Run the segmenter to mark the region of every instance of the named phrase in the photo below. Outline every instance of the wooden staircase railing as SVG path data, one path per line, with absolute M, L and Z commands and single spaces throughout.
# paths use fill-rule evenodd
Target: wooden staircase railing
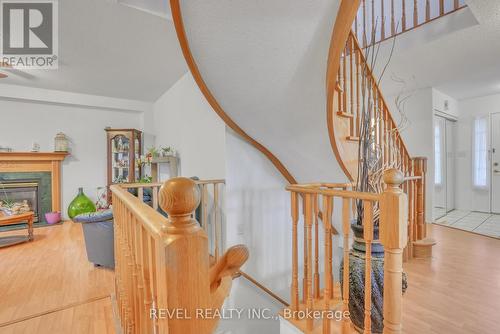
M 379 82 L 372 72 L 369 64 L 355 34 L 351 30 L 341 59 L 337 79 L 337 83 L 332 103 L 333 117 L 333 123 L 330 127 L 333 133 L 334 142 L 332 145 L 338 161 L 349 179 L 354 182 L 357 178 L 358 169 L 359 140 L 361 129 L 361 121 L 363 112 L 367 113 L 370 120 L 380 161 L 384 169 L 393 168 L 401 170 L 404 176 L 403 190 L 408 196 L 410 212 L 409 217 L 408 240 L 408 247 L 405 251 L 405 259 L 411 258 L 415 253 L 413 249 L 415 242 L 419 248 L 435 244 L 433 240 L 426 240 L 425 205 L 426 158 L 420 157 L 411 157 L 399 131 L 400 124 L 397 124 L 380 89 Z
M 198 310 L 209 310 L 213 312 L 221 307 L 230 290 L 233 277 L 248 257 L 248 250 L 242 245 L 231 247 L 218 260 L 210 259 L 207 234 L 193 217 L 201 199 L 200 190 L 194 181 L 184 178 L 174 178 L 166 182 L 160 189 L 153 193 L 153 202 L 168 214 L 168 219 L 118 184 L 112 187 L 114 215 L 115 251 L 115 289 L 118 315 L 122 333 L 168 333 L 172 334 L 191 333 L 212 333 L 218 320 L 196 316 Z
M 193 213 L 193 218 L 197 219 L 209 238 L 210 254 L 217 260 L 220 256 L 221 250 L 225 248 L 222 243 L 222 219 L 221 204 L 225 183 L 225 179 L 214 179 L 212 180 L 193 180 L 199 188 L 201 196 L 200 204 Z M 163 183 L 125 183 L 119 185 L 123 188 L 131 192 L 141 200 L 145 202 L 155 210 L 159 210 L 158 199 L 159 190 Z M 145 197 L 149 195 L 149 200 L 145 201 Z
M 373 243 L 380 241 L 384 247 L 384 303 L 383 307 L 384 323 L 384 334 L 402 333 L 401 309 L 402 297 L 402 269 L 403 253 L 407 240 L 407 197 L 400 187 L 404 180 L 403 174 L 394 168 L 384 172 L 385 191 L 379 194 L 333 189 L 315 185 L 292 185 L 287 187 L 291 194 L 292 240 L 292 269 L 290 306 L 281 315 L 305 333 L 356 333 L 348 316 L 350 292 L 349 246 L 351 223 L 354 218 L 353 201 L 360 201 L 364 203 L 365 213 L 363 219 L 364 232 L 363 239 L 366 244 L 366 250 L 364 284 L 364 315 L 365 333 L 371 333 L 372 295 L 371 248 Z M 343 286 L 338 285 L 340 278 L 333 271 L 332 261 L 334 257 L 332 244 L 331 219 L 334 209 L 333 205 L 334 199 L 340 199 L 341 203 L 343 246 Z M 318 237 L 317 222 L 315 212 L 318 205 L 322 207 L 324 213 L 323 229 L 323 245 Z M 380 222 L 379 226 L 380 240 L 374 240 L 374 229 L 373 210 L 377 201 L 380 206 Z M 304 241 L 302 251 L 299 247 L 300 227 L 303 223 Z M 333 320 L 331 312 L 341 311 L 342 319 Z M 304 256 L 303 273 L 299 269 L 299 257 Z M 319 257 L 317 247 L 324 248 L 323 261 Z M 302 296 L 299 290 L 300 278 L 303 282 Z M 321 262 L 322 270 L 318 270 L 317 265 Z M 315 316 L 300 316 L 309 314 Z
M 391 38 L 416 28 L 466 7 L 465 0 L 459 0 L 448 1 L 440 0 L 361 0 L 361 4 L 355 19 L 352 29 L 364 48 Z

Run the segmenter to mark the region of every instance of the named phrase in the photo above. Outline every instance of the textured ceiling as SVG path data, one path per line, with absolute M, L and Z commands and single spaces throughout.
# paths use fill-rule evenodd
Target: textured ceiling
M 326 65 L 331 34 L 338 7 L 338 0 L 283 0 L 261 1 L 205 0 L 181 1 L 181 7 L 187 35 L 193 54 L 202 75 L 213 94 L 227 114 L 252 137 L 259 141 L 275 155 L 299 181 L 324 180 L 340 180 L 344 178 L 332 152 L 326 126 L 325 81 Z
M 20 75 L 11 72 L 9 78 L 0 80 L 0 90 L 1 83 L 19 85 L 97 95 L 148 101 L 154 101 L 177 81 L 187 70 L 176 36 L 172 21 L 110 1 L 96 0 L 65 0 L 59 2 L 59 70 L 32 70 Z

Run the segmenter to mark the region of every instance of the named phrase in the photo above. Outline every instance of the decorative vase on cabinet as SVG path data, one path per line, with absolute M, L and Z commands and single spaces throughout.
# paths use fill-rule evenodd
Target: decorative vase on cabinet
M 73 219 L 76 216 L 80 214 L 85 213 L 95 212 L 96 208 L 93 202 L 84 194 L 83 189 L 84 188 L 79 188 L 78 190 L 78 194 L 73 200 L 70 204 L 68 208 L 68 214 L 69 218 Z

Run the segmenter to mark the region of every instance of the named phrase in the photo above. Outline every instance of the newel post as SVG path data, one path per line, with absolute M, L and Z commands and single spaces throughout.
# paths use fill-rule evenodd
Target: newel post
M 416 205 L 417 213 L 416 211 L 417 231 L 417 240 L 423 240 L 426 236 L 426 230 L 425 213 L 426 209 L 425 205 L 426 199 L 426 183 L 427 161 L 427 157 L 413 157 L 414 165 L 414 175 L 422 177 L 417 182 L 417 201 Z
M 163 322 L 169 329 L 160 328 L 160 333 L 208 333 L 208 324 L 195 315 L 198 309 L 208 309 L 211 305 L 209 274 L 208 237 L 192 215 L 200 201 L 200 190 L 192 180 L 185 178 L 173 178 L 163 184 L 159 193 L 159 205 L 169 216 L 169 222 L 163 229 L 158 261 L 159 279 L 164 290 L 158 292 L 159 308 L 165 308 L 163 315 L 169 318 Z M 160 317 L 162 310 L 158 310 Z
M 387 186 L 381 196 L 380 205 L 380 238 L 385 250 L 384 273 L 384 302 L 383 306 L 384 320 L 384 334 L 402 334 L 402 278 L 403 250 L 407 243 L 407 220 L 408 216 L 407 197 L 400 187 L 404 180 L 404 175 L 398 169 L 389 169 L 384 172 L 384 182 Z

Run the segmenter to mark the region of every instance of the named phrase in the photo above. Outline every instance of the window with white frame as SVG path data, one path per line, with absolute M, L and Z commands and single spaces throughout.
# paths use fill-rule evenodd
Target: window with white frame
M 442 153 L 441 155 L 442 139 L 441 128 L 438 122 L 436 122 L 434 132 L 435 154 L 435 185 L 441 185 L 442 181 Z
M 474 152 L 473 153 L 473 183 L 475 187 L 481 188 L 485 188 L 489 185 L 487 184 L 488 180 L 488 141 L 487 143 L 488 135 L 488 120 L 485 116 L 474 120 L 473 145 Z

